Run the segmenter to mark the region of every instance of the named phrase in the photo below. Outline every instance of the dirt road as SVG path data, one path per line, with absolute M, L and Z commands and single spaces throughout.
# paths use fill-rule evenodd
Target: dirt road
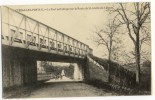
M 39 98 L 60 97 L 74 97 L 89 96 L 103 96 L 116 95 L 118 94 L 109 91 L 109 92 L 103 89 L 99 89 L 90 85 L 84 83 L 70 82 L 66 83 L 68 82 L 59 83 L 61 82 L 57 83 L 44 83 L 47 85 L 44 85 L 41 87 L 37 89 L 32 91 L 30 95 L 29 94 L 28 98 Z
M 66 82 L 51 82 L 47 81 L 49 82 L 43 83 L 26 88 L 17 90 L 13 90 L 12 92 L 8 91 L 10 92 L 4 94 L 4 98 L 43 98 L 60 97 L 81 97 L 92 96 L 90 97 L 95 96 L 104 96 L 119 95 L 115 92 L 109 91 L 105 89 L 100 89 L 91 85 L 86 84 L 81 82 L 72 82 L 74 81 Z

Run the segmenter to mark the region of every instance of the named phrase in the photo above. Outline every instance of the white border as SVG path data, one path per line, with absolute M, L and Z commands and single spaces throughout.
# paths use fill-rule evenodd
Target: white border
M 151 1 L 151 11 L 152 9 L 151 13 L 152 21 L 151 19 L 152 23 L 151 22 L 152 29 L 151 27 L 152 31 L 152 82 L 153 80 L 152 87 L 153 87 L 152 96 L 119 96 L 103 97 L 82 97 L 74 98 L 76 97 L 70 98 L 50 98 L 46 100 L 48 100 L 52 99 L 53 100 L 58 100 L 56 99 L 63 100 L 80 100 L 78 99 L 85 100 L 95 100 L 93 99 L 101 100 L 105 99 L 106 100 L 139 100 L 137 99 L 144 100 L 155 100 L 154 87 L 155 74 L 153 72 L 155 71 L 154 64 L 155 66 L 155 62 L 153 62 L 155 59 L 155 45 L 154 47 L 155 41 L 155 22 L 154 17 L 155 19 L 155 13 L 154 8 L 155 10 L 154 4 L 155 0 L 4 0 L 0 0 L 0 5 L 22 5 L 39 4 L 63 4 L 80 3 L 104 3 L 108 2 L 106 3 L 115 2 L 141 2 L 146 1 L 150 2 Z M 2 73 L 1 75 L 2 71 L 0 66 L 0 99 L 2 99 Z M 1 58 L 1 52 L 0 55 L 0 64 L 2 63 Z M 0 53 L 1 51 L 1 46 L 0 47 Z M 1 29 L 0 27 L 0 31 L 1 33 Z M 34 99 L 37 100 L 39 99 Z M 1 20 L 1 16 L 0 18 Z M 1 28 L 1 24 L 0 26 Z M 0 43 L 1 44 L 1 41 Z

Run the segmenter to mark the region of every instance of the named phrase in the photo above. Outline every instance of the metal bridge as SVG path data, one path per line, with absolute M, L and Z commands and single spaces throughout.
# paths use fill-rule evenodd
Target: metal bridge
M 91 54 L 92 53 L 92 49 L 87 45 L 84 43 L 80 42 L 80 41 L 69 36 L 59 31 L 40 22 L 27 16 L 16 11 L 8 7 L 3 7 L 2 13 L 2 36 L 1 34 L 2 40 L 2 45 L 7 45 L 9 46 L 22 48 L 32 50 L 44 52 L 61 55 L 69 56 L 77 58 L 82 58 L 86 57 L 87 54 Z
M 23 85 L 31 83 L 37 82 L 37 66 L 36 62 L 39 60 L 43 61 L 62 62 L 77 63 L 83 77 L 86 77 L 86 65 L 87 60 L 86 62 L 87 55 L 88 55 L 92 54 L 92 50 L 87 44 L 83 43 L 78 40 L 71 37 L 53 28 L 42 23 L 23 14 L 19 12 L 8 7 L 4 6 L 3 8 L 2 6 L 2 32 L 1 36 L 2 44 L 2 58 L 3 80 L 3 87 L 6 88 L 14 86 Z

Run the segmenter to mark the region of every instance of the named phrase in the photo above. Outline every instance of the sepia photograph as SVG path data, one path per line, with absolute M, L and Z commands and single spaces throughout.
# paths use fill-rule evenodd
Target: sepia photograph
M 90 97 L 125 96 L 150 96 L 152 95 L 151 54 L 151 2 L 111 2 L 107 3 L 84 3 L 62 4 L 54 4 L 10 5 L 1 6 L 1 50 L 2 90 L 2 99 L 40 98 L 71 97 Z

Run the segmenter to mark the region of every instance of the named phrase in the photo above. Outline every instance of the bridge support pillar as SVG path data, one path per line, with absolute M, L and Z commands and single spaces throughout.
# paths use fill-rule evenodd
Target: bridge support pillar
M 88 75 L 87 71 L 88 73 L 87 69 L 88 70 L 86 65 L 86 61 L 84 60 L 82 61 L 78 61 L 77 63 L 79 71 L 79 74 L 82 80 L 83 81 L 87 80 L 88 76 Z
M 15 49 L 5 48 L 3 46 L 2 51 L 2 66 L 3 88 L 6 88 L 19 86 L 23 86 L 23 85 L 32 83 L 37 82 L 37 69 L 36 60 L 31 58 L 31 57 L 26 56 L 21 54 Z M 15 51 L 17 52 L 14 52 Z
M 86 81 L 97 81 L 98 80 L 104 82 L 108 82 L 108 78 L 109 74 L 107 70 L 106 69 L 105 70 L 103 66 L 99 66 L 99 62 L 98 64 L 95 60 L 91 59 L 93 60 L 90 59 L 87 59 L 86 64 L 87 62 L 86 72 L 85 70 L 86 74 Z
M 77 66 L 74 66 L 74 80 L 79 81 L 83 81 L 84 79 L 84 73 L 83 66 L 79 63 L 77 63 Z

